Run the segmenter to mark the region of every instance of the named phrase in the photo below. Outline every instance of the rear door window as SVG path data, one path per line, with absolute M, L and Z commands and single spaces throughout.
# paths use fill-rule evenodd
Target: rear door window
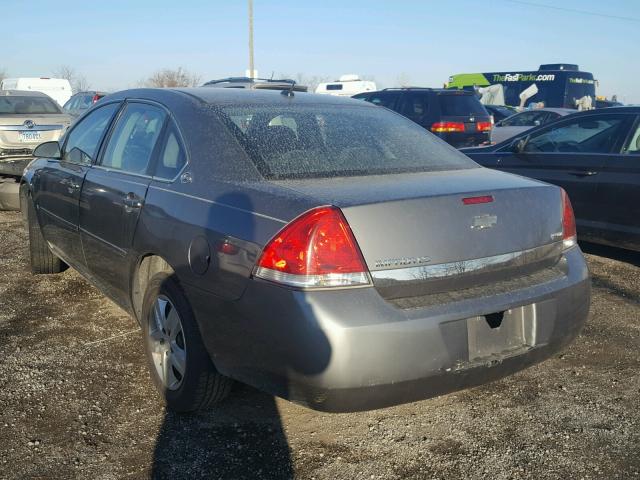
M 120 117 L 110 137 L 101 162 L 103 167 L 139 174 L 146 174 L 156 144 L 161 133 L 166 115 L 161 108 L 151 105 L 140 103 L 129 103 Z
M 114 103 L 105 105 L 93 111 L 74 126 L 67 136 L 63 151 L 63 160 L 72 163 L 86 165 L 90 165 L 96 157 L 102 140 L 114 115 L 120 107 L 120 103 Z
M 444 116 L 459 116 L 480 115 L 488 116 L 487 115 L 486 111 L 478 99 L 473 95 L 445 94 L 440 94 L 438 98 L 441 110 L 441 114 Z
M 596 153 L 612 153 L 615 146 L 619 141 L 621 137 L 627 130 L 624 126 L 629 119 L 623 115 L 611 116 L 598 116 L 594 115 L 575 119 L 568 123 L 564 123 L 537 134 L 532 135 L 523 150 L 528 153 L 551 152 Z

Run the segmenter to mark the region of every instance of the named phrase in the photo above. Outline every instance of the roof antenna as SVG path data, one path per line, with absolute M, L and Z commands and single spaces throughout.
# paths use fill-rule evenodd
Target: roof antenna
M 281 91 L 281 94 L 286 96 L 289 97 L 293 97 L 294 95 L 294 94 L 293 90 L 296 82 L 293 80 L 291 80 L 291 84 L 289 88 Z

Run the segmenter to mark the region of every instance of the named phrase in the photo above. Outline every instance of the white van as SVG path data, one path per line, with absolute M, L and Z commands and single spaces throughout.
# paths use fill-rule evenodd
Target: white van
M 0 90 L 12 90 L 35 91 L 44 93 L 51 97 L 61 106 L 65 104 L 72 95 L 72 90 L 69 81 L 65 79 L 43 77 L 37 78 L 36 77 L 30 78 L 25 77 L 21 78 L 5 78 L 0 85 Z
M 350 97 L 359 93 L 378 90 L 377 89 L 375 82 L 361 80 L 358 75 L 352 74 L 342 75 L 337 81 L 320 83 L 316 88 L 315 93 L 320 94 L 326 94 L 338 96 L 345 96 Z

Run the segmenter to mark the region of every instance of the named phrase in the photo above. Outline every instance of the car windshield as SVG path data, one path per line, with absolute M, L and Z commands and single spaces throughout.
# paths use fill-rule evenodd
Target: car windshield
M 269 179 L 310 178 L 462 169 L 479 167 L 475 163 L 413 122 L 386 110 L 357 105 L 339 106 L 333 105 L 262 106 L 222 107 L 223 118 L 263 175 Z
M 0 96 L 0 115 L 10 114 L 15 114 L 19 115 L 24 114 L 57 114 L 62 113 L 60 109 L 51 98 L 36 96 Z

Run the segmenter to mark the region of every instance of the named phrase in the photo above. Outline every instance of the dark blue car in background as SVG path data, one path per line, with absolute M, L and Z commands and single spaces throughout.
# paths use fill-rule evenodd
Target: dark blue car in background
M 461 150 L 481 165 L 541 180 L 561 186 L 569 195 L 575 212 L 579 239 L 640 251 L 640 107 L 617 107 L 581 112 L 567 116 L 555 122 L 530 130 L 519 136 L 489 147 Z

